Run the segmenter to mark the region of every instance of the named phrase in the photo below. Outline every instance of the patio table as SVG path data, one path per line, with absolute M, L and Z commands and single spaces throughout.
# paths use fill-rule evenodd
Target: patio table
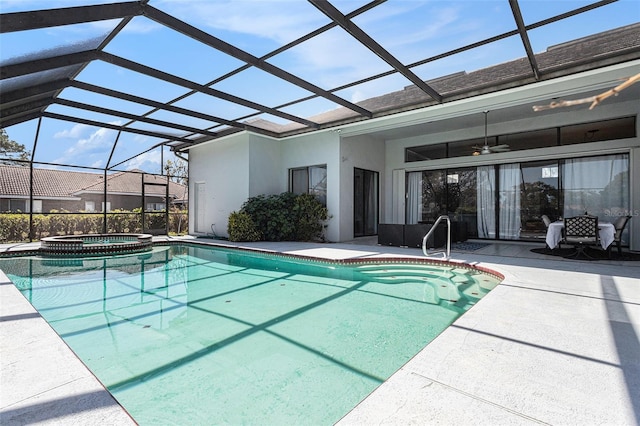
M 550 224 L 547 229 L 546 240 L 547 245 L 552 249 L 556 248 L 562 240 L 562 231 L 564 228 L 564 221 L 557 221 Z M 607 249 L 609 245 L 613 243 L 615 234 L 615 228 L 613 224 L 608 222 L 598 222 L 600 246 L 601 245 L 603 249 Z

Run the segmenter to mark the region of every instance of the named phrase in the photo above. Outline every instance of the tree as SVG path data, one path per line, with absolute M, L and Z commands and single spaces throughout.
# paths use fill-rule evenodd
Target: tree
M 31 153 L 26 150 L 25 146 L 10 139 L 5 129 L 0 128 L 0 164 L 21 165 L 27 165 L 26 163 L 18 161 L 13 161 L 16 160 L 29 161 Z
M 187 162 L 177 159 L 173 161 L 169 159 L 165 162 L 164 169 L 165 173 L 169 176 L 171 180 L 175 182 L 183 185 L 187 185 L 188 173 L 188 167 Z

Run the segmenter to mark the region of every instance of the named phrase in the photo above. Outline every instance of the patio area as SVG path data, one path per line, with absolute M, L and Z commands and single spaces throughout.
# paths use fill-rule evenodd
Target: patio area
M 504 274 L 505 280 L 343 418 L 339 425 L 474 424 L 602 424 L 631 425 L 640 423 L 640 262 L 608 260 L 590 261 L 572 260 L 532 253 L 530 243 L 494 243 L 472 250 L 453 250 L 450 260 L 482 266 Z M 136 424 L 4 276 L 0 273 L 2 312 L 0 320 L 2 383 L 4 389 L 14 389 L 0 394 L 0 423 L 7 425 L 30 424 Z M 189 240 L 199 244 L 219 243 L 331 259 L 410 256 L 423 257 L 420 249 L 378 246 L 375 238 L 364 238 L 349 243 L 329 244 L 293 243 L 235 243 L 200 238 Z M 0 245 L 0 251 L 30 249 L 38 245 Z

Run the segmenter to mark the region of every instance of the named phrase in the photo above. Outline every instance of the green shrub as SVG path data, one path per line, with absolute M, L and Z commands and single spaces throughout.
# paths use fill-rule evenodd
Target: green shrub
M 302 194 L 296 197 L 293 212 L 296 218 L 296 241 L 309 241 L 323 239 L 323 233 L 325 226 L 324 222 L 328 220 L 328 210 L 312 194 Z
M 259 241 L 255 236 L 260 235 L 262 240 L 271 241 L 308 241 L 321 239 L 324 228 L 324 223 L 328 218 L 328 211 L 313 195 L 307 194 L 297 195 L 287 192 L 277 195 L 262 195 L 250 198 L 243 205 L 240 211 L 232 213 L 233 216 L 244 212 L 251 220 L 251 229 L 258 233 L 247 233 L 245 229 L 236 231 L 236 219 L 232 220 L 230 215 L 228 229 L 230 241 Z M 242 240 L 233 239 L 238 235 L 242 236 Z M 239 222 L 244 227 L 248 226 L 243 222 Z M 248 239 L 249 235 L 253 235 L 253 239 Z
M 295 219 L 291 213 L 295 203 L 295 195 L 290 193 L 284 193 L 279 195 L 262 195 L 250 198 L 244 203 L 240 211 L 248 214 L 252 219 L 256 226 L 262 233 L 264 241 L 290 241 L 295 239 Z
M 47 213 L 33 213 L 32 218 L 32 231 L 31 240 L 38 240 L 48 236 L 102 233 L 104 216 L 102 213 L 77 213 L 69 214 L 65 211 L 52 210 Z M 0 214 L 0 243 L 29 241 L 29 221 L 30 215 L 26 213 L 4 213 Z M 142 233 L 141 218 L 141 208 L 131 211 L 115 209 L 107 213 L 106 233 Z M 188 211 L 172 209 L 170 213 L 169 230 L 170 234 L 184 233 L 188 232 Z M 147 227 L 152 226 L 164 228 L 165 220 L 165 213 L 154 213 L 147 216 Z
M 228 224 L 229 241 L 261 241 L 262 236 L 251 216 L 247 213 L 243 212 L 232 212 L 229 217 Z
M 9 214 L 4 214 L 0 215 L 0 242 L 19 242 L 28 240 L 29 224 L 29 215 L 20 213 L 13 213 Z

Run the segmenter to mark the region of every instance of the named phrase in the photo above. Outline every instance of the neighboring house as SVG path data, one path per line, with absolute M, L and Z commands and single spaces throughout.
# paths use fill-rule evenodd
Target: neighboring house
M 72 212 L 104 212 L 104 195 L 105 191 L 104 174 L 71 171 L 51 169 L 33 168 L 33 213 L 48 212 L 52 210 L 64 210 Z M 145 174 L 136 170 L 130 172 L 116 172 L 107 175 L 107 192 L 106 211 L 117 209 L 130 210 L 143 207 L 142 196 L 144 190 L 144 211 L 156 211 L 165 209 L 165 203 L 167 188 L 167 177 Z M 30 176 L 30 167 L 18 166 L 0 165 L 0 212 L 30 212 L 29 192 L 31 187 Z M 185 206 L 187 201 L 187 186 L 169 181 L 168 186 L 170 205 Z
M 218 234 L 226 233 L 229 214 L 250 197 L 287 191 L 316 193 L 324 200 L 331 216 L 325 235 L 329 241 L 347 241 L 359 236 L 376 235 L 379 224 L 414 224 L 433 221 L 442 213 L 465 225 L 470 238 L 521 240 L 543 237 L 542 213 L 554 219 L 587 211 L 611 222 L 620 215 L 633 215 L 625 239 L 633 250 L 640 249 L 640 143 L 638 128 L 640 82 L 590 108 L 588 104 L 535 111 L 534 106 L 547 105 L 559 99 L 577 99 L 595 96 L 640 73 L 640 23 L 555 46 L 535 56 L 544 78 L 534 80 L 526 58 L 467 73 L 463 72 L 427 82 L 448 100 L 437 104 L 414 86 L 358 103 L 378 115 L 369 120 L 349 122 L 350 111 L 342 107 L 310 120 L 321 123 L 344 119 L 344 125 L 302 134 L 280 129 L 287 137 L 275 138 L 244 131 L 190 147 L 190 234 L 206 234 L 213 223 Z M 500 144 L 504 150 L 491 149 Z

